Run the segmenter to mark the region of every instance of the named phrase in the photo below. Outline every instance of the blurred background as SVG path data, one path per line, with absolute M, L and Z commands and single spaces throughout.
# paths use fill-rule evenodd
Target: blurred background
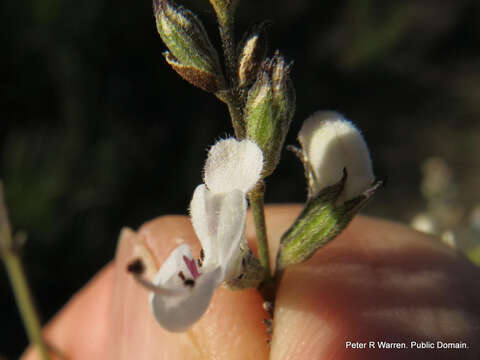
M 155 29 L 150 1 L 7 0 L 0 3 L 1 83 L 0 177 L 4 180 L 12 226 L 29 233 L 23 256 L 42 319 L 46 321 L 113 255 L 121 226 L 136 228 L 145 221 L 169 213 L 185 214 L 194 188 L 199 183 L 207 149 L 216 139 L 232 133 L 225 105 L 182 80 L 165 63 L 161 54 L 165 49 Z M 238 12 L 238 36 L 251 24 L 268 18 L 274 22 L 270 32 L 272 53 L 277 48 L 290 60 L 295 60 L 292 75 L 297 91 L 297 110 L 287 144 L 293 144 L 303 119 L 319 109 L 336 109 L 358 124 L 369 143 L 378 177 L 388 176 L 388 185 L 367 207 L 364 212 L 407 223 L 419 229 L 437 234 L 440 239 L 466 252 L 473 260 L 480 261 L 480 15 L 480 3 L 475 0 L 431 0 L 409 1 L 362 0 L 273 0 L 257 1 L 241 0 Z M 1 298 L 0 358 L 17 358 L 27 342 L 4 269 L 0 273 Z M 306 198 L 302 166 L 292 153 L 284 152 L 279 168 L 267 183 L 267 202 L 301 202 Z M 200 15 L 214 42 L 218 42 L 214 15 L 207 0 L 182 0 L 183 4 Z

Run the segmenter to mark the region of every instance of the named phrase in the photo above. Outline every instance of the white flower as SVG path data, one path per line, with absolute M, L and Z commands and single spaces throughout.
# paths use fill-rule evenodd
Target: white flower
M 321 190 L 338 182 L 342 177 L 343 168 L 347 169 L 347 180 L 339 200 L 346 201 L 359 195 L 370 187 L 375 179 L 373 173 L 371 161 L 368 148 L 360 132 L 353 123 L 347 120 L 339 113 L 332 111 L 321 111 L 314 114 L 305 121 L 298 135 L 298 139 L 302 146 L 304 159 L 308 168 L 309 177 L 310 197 L 315 197 Z
M 233 138 L 220 141 L 210 149 L 206 163 L 204 177 L 205 184 L 200 185 L 195 189 L 190 207 L 191 221 L 202 246 L 201 259 L 195 260 L 188 245 L 182 244 L 171 253 L 154 278 L 150 301 L 153 314 L 160 325 L 170 331 L 177 332 L 186 330 L 201 317 L 206 310 L 214 291 L 223 281 L 227 281 L 235 276 L 242 256 L 242 249 L 246 248 L 246 240 L 244 236 L 247 205 L 246 194 L 259 180 L 263 165 L 263 157 L 260 148 L 253 142 L 248 140 L 238 141 Z

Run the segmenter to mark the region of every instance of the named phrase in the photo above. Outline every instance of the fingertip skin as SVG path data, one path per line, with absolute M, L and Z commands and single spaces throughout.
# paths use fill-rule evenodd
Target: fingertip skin
M 192 327 L 192 335 L 205 354 L 204 359 L 235 359 L 242 360 L 255 356 L 255 359 L 267 359 L 269 353 L 266 341 L 269 336 L 263 321 L 267 316 L 262 307 L 262 298 L 255 289 L 236 291 L 220 288 L 215 293 L 209 308 L 199 322 Z
M 471 285 L 480 272 L 461 256 L 430 237 L 419 233 L 404 226 L 386 221 L 359 216 L 352 223 L 337 239 L 322 249 L 309 261 L 293 266 L 285 272 L 277 295 L 271 359 L 392 359 L 449 359 L 454 358 L 479 359 L 480 294 Z M 410 341 L 451 342 L 465 342 L 470 348 L 461 350 L 443 349 L 426 350 L 410 348 Z M 406 350 L 379 349 L 377 341 L 405 343 Z M 367 344 L 373 340 L 375 348 L 355 349 L 346 346 L 347 341 Z

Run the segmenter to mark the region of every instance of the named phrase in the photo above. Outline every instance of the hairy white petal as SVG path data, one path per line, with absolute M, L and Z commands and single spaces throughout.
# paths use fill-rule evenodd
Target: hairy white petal
M 193 286 L 186 286 L 177 274 L 182 271 L 187 278 L 191 278 L 183 257 L 191 258 L 191 251 L 188 245 L 183 244 L 176 248 L 170 255 L 160 269 L 153 281 L 155 285 L 171 290 L 173 295 L 153 293 L 150 294 L 150 303 L 152 311 L 158 323 L 167 330 L 174 332 L 180 332 L 186 330 L 203 315 L 207 308 L 215 289 L 223 279 L 220 278 L 221 272 L 220 268 L 209 269 L 197 278 Z
M 212 197 L 211 193 L 204 184 L 197 186 L 194 192 L 190 205 L 190 213 L 192 225 L 206 255 L 205 262 L 212 262 L 212 256 L 215 250 L 211 239 L 215 236 L 216 232 L 215 230 L 217 226 L 216 222 L 217 220 L 216 211 L 212 207 L 212 202 L 206 200 Z
M 348 200 L 360 194 L 372 185 L 374 178 L 372 166 L 368 148 L 359 130 L 339 113 L 331 111 L 322 111 L 314 114 L 305 121 L 299 133 L 298 137 L 308 161 L 314 171 L 315 179 L 311 185 L 313 196 L 325 187 L 335 184 L 341 179 L 343 168 L 347 168 L 347 180 L 341 200 Z
M 240 245 L 242 241 L 246 244 L 246 240 L 244 235 L 246 218 L 247 204 L 246 198 L 244 193 L 238 190 L 234 190 L 226 194 L 221 201 L 218 222 L 217 236 L 216 240 L 220 262 L 220 265 L 225 272 L 227 280 L 234 266 L 238 263 L 237 258 L 242 255 L 240 251 Z
M 261 150 L 257 144 L 249 140 L 238 141 L 232 137 L 218 142 L 210 149 L 204 171 L 204 181 L 208 188 L 215 193 L 228 192 L 237 189 L 246 193 L 258 182 L 263 166 L 263 155 Z
M 190 207 L 191 220 L 195 231 L 199 239 L 204 250 L 205 257 L 204 266 L 221 266 L 223 270 L 228 273 L 231 265 L 236 263 L 233 258 L 239 254 L 239 247 L 242 240 L 245 241 L 244 236 L 247 205 L 245 194 L 239 190 L 234 190 L 227 193 L 214 194 L 203 185 L 199 185 L 196 189 L 193 196 Z

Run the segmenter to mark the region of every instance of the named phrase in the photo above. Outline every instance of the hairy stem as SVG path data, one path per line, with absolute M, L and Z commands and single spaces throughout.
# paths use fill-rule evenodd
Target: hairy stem
M 224 54 L 226 75 L 227 94 L 224 95 L 222 100 L 227 104 L 235 133 L 238 140 L 245 138 L 245 128 L 243 122 L 243 109 L 242 98 L 238 88 L 238 83 L 237 66 L 235 46 L 234 25 L 234 11 L 232 10 L 224 14 L 224 16 L 218 18 L 219 30 Z
M 40 322 L 34 307 L 33 301 L 27 281 L 18 252 L 18 248 L 12 238 L 7 212 L 3 197 L 3 189 L 1 181 L 0 184 L 0 254 L 5 264 L 12 286 L 18 307 L 25 327 L 30 341 L 33 345 L 37 347 L 41 359 L 48 360 L 49 358 L 47 347 L 42 337 Z
M 237 87 L 237 80 L 236 61 L 235 50 L 234 27 L 234 23 L 233 14 L 223 21 L 219 21 L 219 28 L 221 40 L 225 58 L 227 78 L 229 83 L 229 87 L 233 89 Z
M 243 122 L 243 117 L 242 112 L 241 105 L 239 105 L 237 100 L 232 98 L 227 103 L 228 108 L 235 134 L 235 135 L 238 140 L 242 140 L 245 136 L 246 131 Z
M 270 263 L 269 252 L 264 211 L 264 195 L 265 187 L 263 182 L 260 182 L 249 194 L 250 207 L 252 211 L 256 233 L 259 260 L 265 271 L 264 278 L 268 283 L 272 278 Z

